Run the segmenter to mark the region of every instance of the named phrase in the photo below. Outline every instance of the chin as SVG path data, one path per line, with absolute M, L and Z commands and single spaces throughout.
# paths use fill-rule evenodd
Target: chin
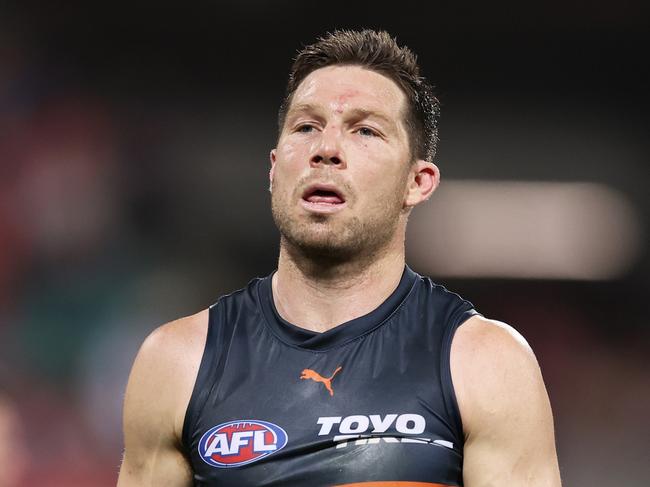
M 396 231 L 397 217 L 376 218 L 365 222 L 356 216 L 348 215 L 344 218 L 339 215 L 311 215 L 306 219 L 301 215 L 294 215 L 287 211 L 286 205 L 272 205 L 273 217 L 280 233 L 286 250 L 298 257 L 331 264 L 369 257 L 387 245 Z
M 340 234 L 336 235 L 333 231 L 330 235 L 316 235 L 312 234 L 308 236 L 292 235 L 283 235 L 287 242 L 304 256 L 309 258 L 321 260 L 323 259 L 332 260 L 346 260 L 351 258 L 358 253 L 360 249 L 353 239 L 343 239 Z

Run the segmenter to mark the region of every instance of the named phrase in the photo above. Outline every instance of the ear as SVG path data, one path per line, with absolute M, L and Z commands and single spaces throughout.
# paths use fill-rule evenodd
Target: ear
M 428 199 L 438 186 L 440 181 L 440 172 L 437 166 L 430 162 L 423 160 L 417 160 L 412 166 L 410 171 L 409 178 L 404 206 L 407 208 L 411 208 Z
M 274 172 L 276 161 L 276 148 L 272 149 L 269 155 L 270 161 L 271 166 L 269 172 L 269 191 L 272 191 Z

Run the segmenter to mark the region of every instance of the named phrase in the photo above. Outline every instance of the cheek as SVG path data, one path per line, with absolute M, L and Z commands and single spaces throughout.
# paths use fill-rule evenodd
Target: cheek
M 278 147 L 277 158 L 278 162 L 285 166 L 288 165 L 292 165 L 300 162 L 303 158 L 308 148 L 306 143 L 298 143 L 291 140 L 286 140 Z
M 350 139 L 346 146 L 348 154 L 352 155 L 357 159 L 362 160 L 371 165 L 379 167 L 383 170 L 390 168 L 395 168 L 402 163 L 403 158 L 405 163 L 407 157 L 401 147 L 397 147 L 392 143 L 388 143 L 380 138 L 376 138 L 356 136 Z
M 278 156 L 273 171 L 273 181 L 272 186 L 274 195 L 282 200 L 284 200 L 291 197 L 291 194 L 297 185 L 301 175 L 300 166 L 287 159 Z
M 403 197 L 406 186 L 405 172 L 395 166 L 395 161 L 383 160 L 374 165 L 372 171 L 367 171 L 357 176 L 356 180 L 361 182 L 358 187 L 360 194 L 366 195 L 368 205 L 375 207 L 380 207 L 385 205 L 389 201 L 394 201 Z
M 281 192 L 286 193 L 290 191 L 290 189 L 296 186 L 301 174 L 296 165 L 289 164 L 285 161 L 284 163 L 278 162 L 275 166 L 273 184 L 274 188 L 278 188 Z

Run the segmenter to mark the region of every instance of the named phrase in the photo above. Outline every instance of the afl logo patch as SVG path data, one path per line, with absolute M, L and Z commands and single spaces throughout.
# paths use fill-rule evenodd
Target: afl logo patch
M 257 420 L 235 420 L 215 426 L 207 431 L 201 438 L 198 445 L 199 456 L 209 465 L 220 468 L 226 468 L 242 466 L 262 459 L 282 449 L 287 443 L 288 438 L 286 433 L 281 427 L 269 422 Z

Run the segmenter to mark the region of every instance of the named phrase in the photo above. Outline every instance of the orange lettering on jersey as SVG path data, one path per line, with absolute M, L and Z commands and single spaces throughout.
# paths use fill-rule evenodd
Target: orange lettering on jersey
M 324 385 L 329 392 L 330 396 L 335 395 L 331 386 L 331 382 L 334 377 L 342 368 L 340 365 L 328 379 L 322 376 L 317 372 L 311 369 L 304 369 L 301 374 L 300 379 L 310 379 L 324 384 Z

